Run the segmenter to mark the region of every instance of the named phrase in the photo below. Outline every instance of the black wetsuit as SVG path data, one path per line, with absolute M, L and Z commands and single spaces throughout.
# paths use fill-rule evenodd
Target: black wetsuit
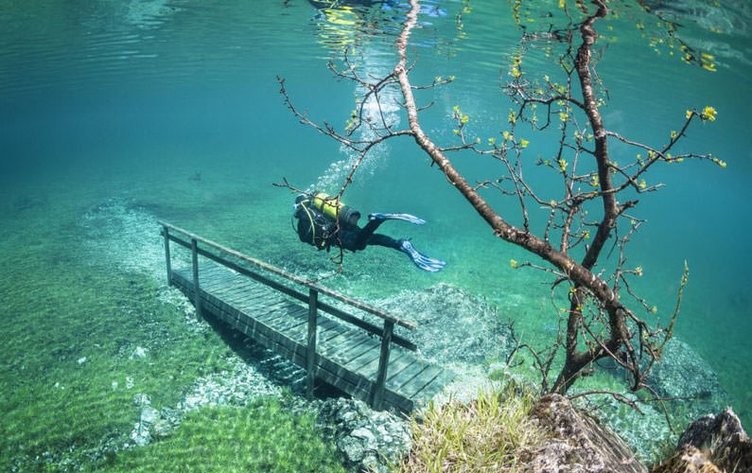
M 374 233 L 385 220 L 379 219 L 371 219 L 363 228 L 348 222 L 336 221 L 310 205 L 308 201 L 303 201 L 298 204 L 294 217 L 298 219 L 297 230 L 300 241 L 316 246 L 320 250 L 324 249 L 329 250 L 332 245 L 351 251 L 363 250 L 367 245 L 377 245 L 400 250 L 402 242 L 386 235 Z

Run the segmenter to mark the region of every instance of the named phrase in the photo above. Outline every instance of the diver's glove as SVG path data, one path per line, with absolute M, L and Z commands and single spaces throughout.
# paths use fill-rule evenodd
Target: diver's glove
M 400 250 L 408 255 L 412 260 L 420 269 L 431 272 L 437 272 L 444 268 L 446 264 L 444 261 L 429 257 L 421 253 L 415 249 L 409 240 L 401 240 Z
M 369 220 L 400 220 L 419 225 L 426 224 L 425 220 L 410 214 L 402 213 L 373 213 L 368 216 Z

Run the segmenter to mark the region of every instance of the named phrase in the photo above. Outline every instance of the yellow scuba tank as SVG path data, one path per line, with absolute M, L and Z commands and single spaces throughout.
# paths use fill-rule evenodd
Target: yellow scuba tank
M 347 223 L 355 226 L 361 215 L 360 212 L 344 204 L 337 199 L 332 197 L 325 193 L 321 192 L 316 192 L 312 200 L 312 205 L 327 216 L 335 220 L 338 220 L 343 223 Z

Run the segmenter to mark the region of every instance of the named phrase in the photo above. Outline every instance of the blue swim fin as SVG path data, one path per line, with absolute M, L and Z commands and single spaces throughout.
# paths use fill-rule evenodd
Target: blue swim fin
M 416 265 L 421 269 L 430 272 L 437 272 L 444 268 L 446 264 L 444 261 L 429 257 L 421 253 L 415 249 L 409 240 L 402 240 L 400 250 L 408 255 Z
M 400 220 L 419 225 L 426 224 L 425 220 L 410 214 L 402 213 L 373 213 L 369 215 L 369 220 Z

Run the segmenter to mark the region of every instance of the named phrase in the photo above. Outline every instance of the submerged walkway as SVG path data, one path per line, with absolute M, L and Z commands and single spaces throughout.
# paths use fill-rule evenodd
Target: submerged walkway
M 417 328 L 413 322 L 397 318 L 376 308 L 294 275 L 268 264 L 164 222 L 160 222 L 164 238 L 168 280 L 194 301 L 198 316 L 208 315 L 223 321 L 267 348 L 305 369 L 309 397 L 314 395 L 315 378 L 323 381 L 354 397 L 365 401 L 377 409 L 388 409 L 409 413 L 418 405 L 426 402 L 442 389 L 453 377 L 450 371 L 422 360 L 415 354 L 416 345 L 394 331 L 396 325 L 407 331 Z M 171 241 L 191 251 L 191 264 L 188 269 L 172 269 Z

